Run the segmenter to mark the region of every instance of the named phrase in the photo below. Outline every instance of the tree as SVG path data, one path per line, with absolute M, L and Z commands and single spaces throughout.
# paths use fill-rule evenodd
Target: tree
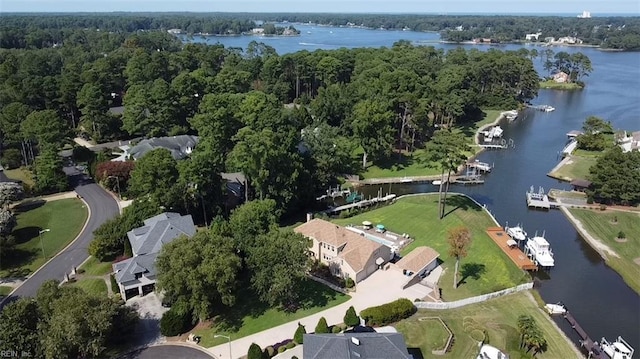
M 25 139 L 36 140 L 41 148 L 41 150 L 46 146 L 50 146 L 56 150 L 61 147 L 62 143 L 66 138 L 68 134 L 67 127 L 63 119 L 59 116 L 57 112 L 53 110 L 44 110 L 42 111 L 34 111 L 28 115 L 21 125 L 21 131 Z
M 323 317 L 321 317 L 315 328 L 315 333 L 318 334 L 330 333 L 328 325 L 326 319 Z
M 449 256 L 456 258 L 453 287 L 457 289 L 458 281 L 458 271 L 460 259 L 466 257 L 468 249 L 471 243 L 471 234 L 468 228 L 464 227 L 457 227 L 449 230 L 447 237 L 449 244 Z
M 310 265 L 308 252 L 309 244 L 305 237 L 290 230 L 274 229 L 269 232 L 258 237 L 254 246 L 248 250 L 247 264 L 252 273 L 251 278 L 251 283 L 261 300 L 272 305 L 281 304 L 287 309 L 297 308 L 297 301 L 299 293 L 298 289 L 305 278 Z
M 298 326 L 294 334 L 293 341 L 298 344 L 303 344 L 303 337 L 306 332 L 305 327 L 299 323 L 298 322 Z
M 67 189 L 68 185 L 68 179 L 63 170 L 63 163 L 56 149 L 52 147 L 46 147 L 41 150 L 40 154 L 36 159 L 34 170 L 36 177 L 36 181 L 35 190 L 40 193 L 50 193 L 61 192 Z
M 470 150 L 463 135 L 459 132 L 455 132 L 449 129 L 440 129 L 435 132 L 431 140 L 427 145 L 428 160 L 430 166 L 438 166 L 441 170 L 441 182 L 439 188 L 439 213 L 440 219 L 444 218 L 445 213 L 446 199 L 450 181 L 450 176 L 452 171 L 457 171 L 458 167 L 467 161 L 466 153 Z M 447 174 L 446 181 L 444 177 L 445 170 Z M 445 190 L 443 198 L 443 186 Z
M 1 267 L 1 262 L 2 258 L 7 256 L 13 248 L 14 243 L 10 235 L 17 224 L 16 218 L 9 209 L 9 204 L 18 200 L 22 199 L 24 195 L 22 187 L 19 184 L 11 182 L 0 182 L 0 269 Z
M 262 359 L 263 355 L 262 349 L 261 348 L 258 344 L 254 343 L 252 343 L 249 348 L 247 354 L 247 359 Z
M 183 312 L 190 310 L 195 315 L 203 320 L 210 317 L 213 313 L 214 308 L 219 308 L 220 305 L 231 306 L 236 302 L 235 291 L 241 264 L 241 260 L 229 239 L 207 230 L 198 232 L 191 238 L 181 237 L 162 247 L 156 263 L 158 274 L 158 288 L 162 290 L 180 306 L 184 308 Z
M 0 313 L 0 343 L 2 343 L 3 347 L 20 353 L 28 353 L 33 357 L 41 357 L 40 340 L 38 330 L 39 314 L 36 301 L 30 298 L 22 298 L 17 301 L 6 305 Z
M 590 151 L 601 151 L 613 145 L 612 141 L 607 140 L 606 133 L 611 133 L 613 130 L 610 122 L 606 122 L 601 118 L 594 116 L 589 116 L 582 125 L 583 133 L 577 137 L 578 144 L 578 148 Z
M 360 319 L 357 315 L 355 310 L 353 306 L 350 306 L 347 310 L 344 317 L 343 321 L 347 326 L 352 327 L 356 326 L 360 324 Z
M 91 83 L 85 83 L 77 95 L 77 104 L 82 114 L 81 120 L 85 131 L 91 133 L 93 138 L 97 140 L 101 139 L 108 129 L 109 116 L 108 112 L 109 108 L 109 103 L 106 96 L 106 91 L 101 88 L 99 84 Z
M 278 217 L 276 214 L 276 205 L 275 200 L 267 199 L 265 200 L 255 200 L 247 202 L 234 210 L 229 219 L 229 226 L 236 242 L 236 247 L 245 252 L 254 247 L 259 236 L 267 233 L 277 227 Z
M 160 323 L 160 331 L 162 335 L 171 337 L 179 335 L 185 332 L 192 323 L 191 322 L 192 318 L 190 317 L 189 313 L 181 313 L 173 307 L 163 314 Z
M 640 176 L 638 176 L 638 168 L 640 168 L 640 152 L 636 151 L 632 151 L 624 153 L 619 146 L 615 146 L 606 151 L 598 157 L 595 164 L 591 166 L 589 170 L 590 174 L 588 178 L 592 183 L 588 194 L 592 195 L 595 199 L 604 203 L 618 203 L 628 205 L 635 205 L 640 203 Z
M 364 150 L 362 162 L 362 168 L 366 169 L 367 158 L 371 157 L 374 161 L 390 154 L 392 149 L 393 137 L 392 124 L 394 119 L 394 115 L 382 101 L 365 100 L 359 102 L 354 106 L 352 114 L 352 127 L 354 135 Z
M 352 142 L 339 134 L 339 129 L 322 122 L 310 125 L 302 130 L 302 143 L 304 147 L 308 152 L 306 153 L 313 161 L 313 167 L 312 172 L 317 180 L 320 188 L 325 188 L 334 182 L 338 176 L 344 173 L 349 173 L 349 169 L 351 161 L 351 156 L 353 149 Z
M 23 188 L 20 184 L 12 182 L 0 182 L 0 208 L 5 209 L 12 203 L 20 200 L 24 197 L 24 193 Z
M 119 161 L 106 161 L 97 164 L 96 168 L 95 177 L 96 180 L 104 185 L 112 191 L 118 190 L 118 194 L 121 194 L 127 190 L 128 186 L 128 182 L 135 167 L 136 162 L 130 161 L 121 162 Z
M 131 177 L 129 180 L 129 193 L 134 196 L 147 196 L 158 204 L 166 207 L 170 207 L 176 202 L 175 193 L 173 190 L 175 184 L 178 180 L 179 175 L 176 161 L 168 150 L 162 148 L 158 148 L 147 153 L 140 159 L 136 163 L 135 169 L 131 173 Z

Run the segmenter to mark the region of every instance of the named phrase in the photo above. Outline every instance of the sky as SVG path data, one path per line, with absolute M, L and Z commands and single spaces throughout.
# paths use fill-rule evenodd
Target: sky
M 593 17 L 599 14 L 617 14 L 640 15 L 640 0 L 487 0 L 483 1 L 463 0 L 261 0 L 106 0 L 0 0 L 0 12 L 101 12 L 124 11 L 132 12 L 143 11 L 163 12 L 171 11 L 210 12 L 319 12 L 342 13 L 418 13 L 441 14 L 467 13 L 500 14 L 578 14 L 585 10 L 591 12 Z

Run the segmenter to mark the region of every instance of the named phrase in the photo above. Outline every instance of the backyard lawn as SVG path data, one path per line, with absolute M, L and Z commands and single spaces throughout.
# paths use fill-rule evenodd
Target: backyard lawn
M 345 219 L 337 219 L 333 221 L 339 225 L 359 224 L 366 220 L 377 224 L 381 223 L 392 232 L 409 234 L 415 240 L 401 251 L 404 256 L 418 246 L 429 246 L 441 254 L 439 258 L 446 269 L 440 280 L 443 301 L 451 301 L 496 291 L 530 281 L 529 276 L 515 265 L 490 238 L 485 231 L 489 227 L 497 226 L 486 212 L 466 196 L 448 195 L 445 219 L 440 220 L 438 216 L 438 194 L 428 194 L 402 198 L 393 204 Z M 461 280 L 457 289 L 453 289 L 453 271 L 455 260 L 448 255 L 449 246 L 446 239 L 448 228 L 466 226 L 472 233 L 472 242 L 468 250 L 468 256 L 460 261 Z
M 301 308 L 291 314 L 278 308 L 269 308 L 265 304 L 259 303 L 253 295 L 238 295 L 238 301 L 234 307 L 215 318 L 211 328 L 197 329 L 193 332 L 202 337 L 200 345 L 206 348 L 224 343 L 227 339 L 221 338 L 214 338 L 214 335 L 224 335 L 231 336 L 233 340 L 265 330 L 288 322 L 314 314 L 347 301 L 349 296 L 335 291 L 324 285 L 311 280 L 306 280 L 303 284 L 303 289 L 299 292 L 301 299 Z M 289 335 L 293 337 L 293 332 Z
M 548 343 L 547 350 L 537 355 L 538 359 L 561 358 L 574 358 L 578 357 L 577 353 L 559 332 L 546 313 L 539 309 L 529 292 L 520 292 L 483 302 L 449 310 L 420 310 L 413 316 L 394 325 L 398 331 L 404 335 L 408 348 L 419 348 L 424 358 L 475 358 L 479 350 L 478 341 L 481 341 L 486 333 L 488 343 L 506 352 L 511 359 L 518 359 L 531 358 L 530 354 L 523 353 L 519 346 L 519 334 L 517 330 L 517 317 L 524 314 L 532 315 Z M 445 335 L 440 328 L 434 328 L 435 320 L 419 320 L 426 317 L 440 317 L 452 332 L 455 339 L 450 351 L 443 355 L 433 355 L 431 351 L 441 349 L 442 337 Z
M 605 211 L 584 209 L 569 209 L 570 213 L 582 222 L 585 229 L 593 236 L 604 243 L 615 251 L 621 257 L 616 257 L 608 254 L 605 262 L 621 275 L 626 283 L 639 294 L 640 292 L 640 213 L 625 212 L 610 210 Z M 617 240 L 618 234 L 622 231 L 626 236 L 626 240 Z
M 16 241 L 15 252 L 9 259 L 5 259 L 2 263 L 3 269 L 0 273 L 1 277 L 23 277 L 33 272 L 70 243 L 78 235 L 85 223 L 88 214 L 83 202 L 74 198 L 46 202 L 39 200 L 25 201 L 14 208 L 17 219 L 17 225 L 13 232 Z M 39 235 L 39 231 L 49 228 L 49 231 Z M 43 258 L 43 249 L 45 254 L 47 259 Z
M 428 162 L 425 158 L 427 152 L 423 149 L 416 149 L 411 157 L 404 154 L 400 158 L 396 152 L 389 158 L 375 163 L 369 162 L 366 170 L 360 177 L 365 179 L 378 178 L 422 176 L 440 175 L 442 171 L 435 166 L 427 166 Z M 502 111 L 498 110 L 485 110 L 485 115 L 483 119 L 468 126 L 463 126 L 460 131 L 466 136 L 470 145 L 474 144 L 474 136 L 479 128 L 496 120 Z M 361 163 L 362 149 L 360 149 L 354 154 L 359 160 L 353 159 L 357 163 Z M 478 152 L 479 148 L 474 147 L 474 153 L 469 153 L 469 157 Z
M 562 180 L 569 181 L 576 179 L 587 179 L 589 175 L 589 170 L 596 162 L 598 158 L 591 156 L 571 155 L 569 160 L 563 165 L 554 171 L 549 173 L 549 176 L 555 178 Z

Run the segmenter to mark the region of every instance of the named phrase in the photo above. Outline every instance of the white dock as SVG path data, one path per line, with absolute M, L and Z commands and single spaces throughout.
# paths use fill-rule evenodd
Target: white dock
M 547 210 L 552 208 L 556 208 L 560 205 L 554 201 L 550 201 L 548 195 L 544 191 L 543 187 L 539 187 L 539 191 L 535 193 L 533 185 L 530 189 L 526 194 L 527 206 L 534 209 L 542 209 Z
M 366 200 L 365 200 L 328 209 L 323 212 L 330 214 L 337 213 L 346 210 L 354 208 L 358 208 L 367 207 L 374 204 L 381 203 L 393 200 L 397 196 L 394 194 L 390 194 L 383 197 L 376 197 Z

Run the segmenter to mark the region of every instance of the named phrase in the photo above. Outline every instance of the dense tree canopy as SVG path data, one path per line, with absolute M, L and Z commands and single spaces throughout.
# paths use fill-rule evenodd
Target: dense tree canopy
M 616 203 L 628 205 L 635 205 L 640 203 L 640 152 L 635 151 L 623 153 L 620 147 L 616 146 L 606 151 L 603 155 L 598 157 L 597 161 L 590 169 L 590 174 L 589 178 L 592 183 L 590 192 L 594 199 L 608 203 Z

